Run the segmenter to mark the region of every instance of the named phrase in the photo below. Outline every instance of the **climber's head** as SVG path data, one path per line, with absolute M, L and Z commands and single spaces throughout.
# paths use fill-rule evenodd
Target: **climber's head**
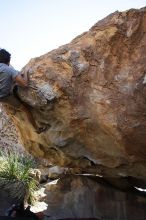
M 4 49 L 0 49 L 0 63 L 3 63 L 9 65 L 10 64 L 11 54 Z

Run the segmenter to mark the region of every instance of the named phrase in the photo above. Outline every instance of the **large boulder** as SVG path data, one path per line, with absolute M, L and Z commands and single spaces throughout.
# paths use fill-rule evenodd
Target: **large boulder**
M 140 177 L 146 180 L 146 140 L 145 136 L 146 132 L 146 7 L 139 10 L 134 9 L 123 12 L 116 12 L 110 15 L 93 26 L 88 32 L 84 33 L 76 38 L 70 43 L 39 57 L 32 59 L 22 70 L 23 73 L 28 73 L 30 78 L 30 84 L 27 89 L 19 88 L 18 94 L 20 98 L 31 114 L 28 118 L 28 112 L 18 110 L 13 117 L 16 125 L 20 132 L 21 137 L 25 147 L 28 151 L 36 156 L 48 159 L 51 164 L 59 165 L 65 167 L 77 167 L 86 172 L 91 173 L 98 173 L 104 176 L 127 176 Z M 38 126 L 42 128 L 42 132 L 37 132 L 31 123 L 34 119 Z

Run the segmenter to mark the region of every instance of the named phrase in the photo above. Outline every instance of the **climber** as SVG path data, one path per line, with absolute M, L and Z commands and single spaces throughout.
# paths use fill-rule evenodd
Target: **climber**
M 0 49 L 0 102 L 5 103 L 9 105 L 14 107 L 14 109 L 18 109 L 24 111 L 27 115 L 28 120 L 29 120 L 35 129 L 37 133 L 42 133 L 40 132 L 44 131 L 44 128 L 39 128 L 36 123 L 30 111 L 28 111 L 29 106 L 26 103 L 22 102 L 18 95 L 18 86 L 23 87 L 27 89 L 28 87 L 28 78 L 27 74 L 22 74 L 18 71 L 13 68 L 10 64 L 11 54 L 4 49 Z
M 18 71 L 13 68 L 10 64 L 11 54 L 4 49 L 0 49 L 0 101 L 8 102 L 11 104 L 16 106 L 19 105 L 19 104 L 14 97 L 15 97 L 15 94 L 13 92 L 14 85 L 22 86 L 23 87 L 27 87 L 28 85 L 28 79 L 26 75 L 25 76 L 23 75 Z

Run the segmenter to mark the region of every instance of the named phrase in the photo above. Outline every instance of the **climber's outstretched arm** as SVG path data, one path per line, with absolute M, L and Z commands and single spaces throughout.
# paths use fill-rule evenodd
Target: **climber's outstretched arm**
M 25 78 L 23 75 L 19 74 L 15 77 L 15 81 L 19 86 L 26 87 L 28 86 L 28 79 L 25 75 Z

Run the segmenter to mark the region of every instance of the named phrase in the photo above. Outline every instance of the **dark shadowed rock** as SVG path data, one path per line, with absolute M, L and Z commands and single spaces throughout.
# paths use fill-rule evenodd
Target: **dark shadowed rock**
M 80 218 L 84 219 L 89 218 L 95 218 L 105 220 L 145 220 L 146 216 L 146 197 L 142 197 L 132 193 L 128 192 L 121 191 L 110 186 L 102 180 L 98 179 L 98 182 L 92 179 L 85 177 L 78 176 L 74 177 L 75 176 L 70 176 L 63 179 L 58 180 L 57 184 L 51 184 L 53 185 L 48 184 L 46 187 L 46 195 L 47 193 L 46 201 L 48 205 L 47 211 L 45 211 L 45 215 L 50 215 L 55 219 L 72 218 L 70 219 Z

